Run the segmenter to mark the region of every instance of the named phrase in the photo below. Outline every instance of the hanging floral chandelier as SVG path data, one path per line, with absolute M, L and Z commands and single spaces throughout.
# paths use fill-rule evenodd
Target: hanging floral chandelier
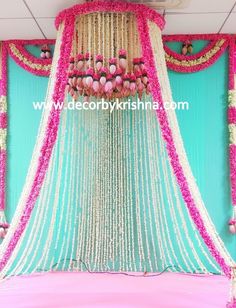
M 133 13 L 105 12 L 95 12 L 83 15 L 76 20 L 76 30 L 74 36 L 72 53 L 70 59 L 70 63 L 68 75 L 68 91 L 73 98 L 77 100 L 79 96 L 83 96 L 87 100 L 91 97 L 110 99 L 121 98 L 138 95 L 141 100 L 144 93 L 150 95 L 150 86 L 148 79 L 144 61 L 141 55 L 141 48 L 139 40 L 135 15 Z

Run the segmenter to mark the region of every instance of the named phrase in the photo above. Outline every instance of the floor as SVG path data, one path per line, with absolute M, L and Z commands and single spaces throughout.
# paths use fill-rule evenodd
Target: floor
M 140 308 L 156 307 L 161 308 L 221 308 L 225 307 L 228 296 L 229 283 L 226 277 L 220 276 L 197 276 L 181 274 L 165 273 L 157 277 L 129 277 L 121 275 L 103 274 L 75 273 L 65 273 L 58 272 L 54 273 L 37 274 L 29 276 L 14 277 L 0 284 L 0 307 L 15 308 L 37 308 L 41 307 L 52 308 L 79 308 L 77 307 L 116 308 L 120 307 L 125 308 L 131 307 Z

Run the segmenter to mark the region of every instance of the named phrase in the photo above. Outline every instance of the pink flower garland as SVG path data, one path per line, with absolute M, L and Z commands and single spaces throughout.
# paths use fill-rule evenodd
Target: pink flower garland
M 234 80 L 235 76 L 235 55 L 236 49 L 235 40 L 235 36 L 234 36 L 230 38 L 229 46 L 229 97 L 228 118 L 229 130 L 236 126 L 236 108 L 233 102 L 235 100 L 234 96 L 230 92 L 236 90 L 235 88 L 235 84 Z M 233 206 L 236 206 L 236 146 L 234 138 L 234 131 L 233 131 L 229 133 L 233 135 L 230 141 L 229 148 L 229 162 L 230 172 L 231 190 L 231 194 L 232 202 Z
M 229 157 L 230 171 L 231 189 L 232 202 L 235 207 L 236 205 L 236 145 L 234 144 L 230 144 L 229 149 Z
M 40 151 L 40 155 L 37 168 L 32 187 L 24 208 L 20 221 L 14 234 L 9 242 L 2 258 L 0 261 L 0 272 L 4 268 L 13 252 L 21 236 L 24 231 L 29 220 L 33 209 L 42 186 L 48 167 L 53 148 L 56 141 L 58 129 L 60 118 L 60 110 L 56 110 L 55 108 L 52 108 L 49 117 L 45 136 L 42 147 Z M 66 85 L 67 81 L 67 71 L 69 63 L 69 59 L 72 46 L 73 35 L 74 27 L 74 18 L 66 18 L 65 22 L 65 26 L 63 34 L 59 61 L 57 69 L 56 83 L 54 89 L 52 100 L 56 102 L 64 100 L 65 90 Z
M 52 60 L 53 59 L 44 59 L 38 58 L 34 56 L 27 51 L 24 46 L 28 44 L 32 45 L 54 44 L 56 40 L 32 40 L 28 41 L 24 40 L 9 40 L 11 41 L 6 41 L 5 44 L 9 54 L 14 60 L 17 64 L 27 71 L 39 76 L 48 76 L 50 75 L 50 67 L 49 68 L 49 69 L 41 69 L 34 67 L 32 67 L 27 63 L 30 62 L 35 66 L 35 65 L 39 65 L 41 67 L 48 66 L 51 66 Z M 13 46 L 16 48 L 20 55 L 26 59 L 25 63 L 17 57 L 17 55 L 13 52 L 11 48 Z
M 167 45 L 164 45 L 164 49 L 167 55 L 179 61 L 184 61 L 188 62 L 192 61 L 196 61 L 200 59 L 205 57 L 207 53 L 213 49 L 218 41 L 224 39 L 225 41 L 218 51 L 208 59 L 204 62 L 200 64 L 193 64 L 189 63 L 189 66 L 185 65 L 177 64 L 171 62 L 166 59 L 167 67 L 175 71 L 183 73 L 190 73 L 195 72 L 206 69 L 207 68 L 216 62 L 220 56 L 224 53 L 229 44 L 229 36 L 224 35 L 220 36 L 218 34 L 218 40 L 215 40 L 210 43 L 198 53 L 197 53 L 193 55 L 185 55 L 179 54 L 170 49 Z M 180 37 L 176 36 L 176 40 L 181 41 Z
M 2 114 L 0 111 L 0 128 L 5 129 L 7 128 L 7 113 L 6 112 L 2 112 Z
M 161 30 L 164 28 L 165 22 L 164 18 L 158 13 L 154 10 L 142 4 L 136 4 L 128 2 L 114 1 L 95 1 L 93 2 L 88 2 L 83 4 L 79 4 L 67 9 L 63 10 L 57 17 L 55 22 L 56 28 L 60 25 L 65 18 L 73 17 L 94 12 L 106 12 L 104 11 L 113 12 L 131 12 L 135 14 L 141 13 L 145 14 L 146 18 L 154 22 L 158 25 Z
M 0 210 L 3 211 L 5 210 L 5 199 L 6 191 L 5 187 L 6 179 L 6 159 L 7 157 L 6 150 L 0 150 Z
M 229 107 L 228 110 L 228 124 L 236 124 L 236 107 Z
M 5 210 L 6 196 L 6 160 L 7 156 L 6 151 L 3 147 L 3 149 L 0 149 L 0 211 L 4 211 Z M 5 130 L 7 129 L 7 113 L 5 112 L 1 112 L 0 115 L 0 129 Z M 2 142 L 3 143 L 5 143 L 5 140 Z M 3 138 L 5 139 L 5 136 Z M 1 228 L 1 223 L 0 226 Z M 1 139 L 1 135 L 0 137 Z
M 3 149 L 0 149 L 0 210 L 3 211 L 5 210 L 6 196 L 6 160 L 7 156 L 6 151 L 3 147 Z M 0 83 L 0 97 L 5 97 L 6 99 L 7 91 L 7 51 L 4 41 L 2 44 L 2 59 L 1 57 L 2 64 L 1 62 L 2 71 Z M 7 114 L 5 111 L 0 113 L 0 129 L 6 130 L 7 128 Z
M 163 42 L 180 42 L 197 40 L 214 41 L 221 39 L 228 39 L 232 37 L 232 35 L 228 34 L 216 34 L 212 33 L 210 34 L 182 34 L 164 35 L 162 36 L 163 40 Z
M 184 200 L 188 208 L 190 214 L 197 228 L 209 250 L 219 265 L 222 269 L 226 276 L 231 277 L 231 269 L 226 263 L 224 259 L 220 254 L 213 241 L 210 235 L 207 231 L 201 216 L 195 204 L 188 186 L 188 183 L 186 179 L 181 165 L 179 159 L 175 146 L 171 129 L 169 125 L 168 117 L 164 108 L 159 81 L 158 82 L 157 72 L 155 66 L 154 55 L 153 55 L 147 22 L 143 14 L 137 14 L 138 28 L 143 54 L 144 60 L 146 64 L 149 80 L 151 85 L 151 89 L 154 101 L 158 102 L 160 107 L 157 111 L 157 117 L 159 121 L 160 126 L 163 138 L 166 143 L 167 152 L 170 159 L 171 164 L 182 194 Z
M 5 42 L 2 42 L 2 57 L 1 61 L 2 61 L 1 65 L 2 69 L 2 78 L 0 80 L 0 96 L 6 96 L 7 94 L 7 50 Z
M 223 39 L 227 41 L 229 41 L 229 40 L 231 36 L 230 35 L 220 34 L 200 35 L 201 34 L 197 35 L 164 35 L 163 38 L 163 42 L 181 42 L 189 40 L 189 41 L 196 40 L 206 40 L 210 41 L 201 51 L 195 54 L 187 55 L 179 54 L 176 52 L 172 50 L 166 45 L 164 45 L 164 49 L 168 51 L 167 53 L 172 56 L 176 59 L 181 61 L 184 60 L 196 60 L 201 57 L 205 55 L 208 52 L 214 47 L 216 42 Z
M 15 40 L 8 40 L 4 42 L 8 44 L 11 43 L 12 43 L 18 46 L 19 45 L 24 46 L 28 45 L 41 46 L 46 44 L 47 45 L 54 45 L 56 40 L 54 39 L 39 39 L 25 40 L 21 40 L 17 39 Z
M 234 76 L 236 73 L 235 69 L 236 61 L 235 57 L 236 53 L 236 46 L 235 39 L 236 41 L 236 36 L 231 36 L 230 40 L 229 41 L 229 90 L 234 90 L 235 88 L 234 80 Z

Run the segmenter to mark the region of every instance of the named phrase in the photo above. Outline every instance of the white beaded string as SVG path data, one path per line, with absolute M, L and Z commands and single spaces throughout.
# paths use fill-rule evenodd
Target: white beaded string
M 151 244 L 153 255 L 155 267 L 156 269 L 158 268 L 157 257 L 156 245 L 155 243 L 153 227 L 152 223 L 152 219 L 151 208 L 153 204 L 153 200 L 152 185 L 150 185 L 153 180 L 149 175 L 150 175 L 150 164 L 149 162 L 150 160 L 148 148 L 148 142 L 149 136 L 147 132 L 147 127 L 149 124 L 149 118 L 150 116 L 149 111 L 145 110 L 146 111 L 141 111 L 141 115 L 142 121 L 141 125 L 142 129 L 142 136 L 147 138 L 143 138 L 143 147 L 142 151 L 144 155 L 143 161 L 145 166 L 145 174 L 144 172 L 145 183 L 147 195 L 147 212 L 148 214 L 146 218 L 147 218 L 147 224 L 149 225 L 150 229 Z M 151 271 L 153 271 L 153 266 L 150 267 Z M 148 257 L 151 258 L 151 256 Z
M 123 111 L 121 117 L 122 115 L 122 136 L 123 140 L 122 142 L 123 146 L 123 150 L 122 154 L 123 158 L 122 179 L 123 185 L 123 199 L 125 215 L 124 224 L 125 222 L 125 235 L 126 233 L 125 246 L 126 258 L 125 263 L 129 270 L 132 271 L 133 264 L 132 259 L 132 251 L 133 247 L 131 241 L 131 233 L 132 223 L 130 213 L 131 204 L 130 203 L 130 190 L 128 176 L 128 158 L 129 154 L 128 147 L 127 136 L 129 135 L 129 131 L 127 128 L 127 121 L 126 121 L 129 111 Z
M 56 184 L 55 189 L 55 196 L 52 209 L 52 213 L 49 231 L 47 236 L 47 240 L 45 245 L 45 249 L 42 255 L 42 257 L 39 263 L 39 266 L 46 267 L 50 254 L 49 256 L 50 249 L 52 245 L 54 232 L 56 233 L 56 241 L 54 245 L 56 251 L 57 250 L 59 241 L 59 236 L 58 236 L 63 229 L 62 227 L 62 223 L 64 223 L 64 226 L 67 222 L 67 219 L 69 211 L 66 211 L 66 219 L 62 222 L 63 218 L 64 218 L 62 213 L 60 216 L 59 226 L 57 227 L 56 223 L 56 219 L 60 202 L 61 204 L 61 208 L 64 209 L 65 207 L 65 193 L 67 185 L 67 174 L 69 163 L 69 156 L 68 154 L 65 158 L 66 162 L 66 169 L 65 176 L 66 177 L 62 178 L 62 164 L 60 167 L 59 165 L 59 170 Z M 64 184 L 64 189 L 62 197 L 62 201 L 58 198 L 60 198 L 60 189 L 62 184 L 62 180 L 63 178 Z M 61 250 L 59 256 L 59 262 L 61 259 L 62 251 L 64 250 L 65 238 L 64 238 L 61 246 Z M 54 259 L 55 255 L 54 253 L 52 258 L 50 267 L 52 267 L 54 263 Z M 70 138 L 69 136 L 67 146 L 67 150 L 71 146 L 70 142 Z M 69 125 L 68 131 L 68 135 L 72 135 L 71 132 L 71 125 Z M 64 157 L 64 153 L 63 155 L 61 154 L 60 156 Z M 67 115 L 68 117 L 68 111 L 66 110 Z M 62 141 L 63 143 L 63 148 L 64 146 L 64 141 Z M 61 160 L 61 165 L 63 162 L 63 160 Z M 59 232 L 56 231 L 59 230 Z
M 86 231 L 86 210 L 85 195 L 84 191 L 81 190 L 80 196 L 81 212 L 81 220 L 80 227 L 78 235 L 78 247 L 76 255 L 76 259 L 79 260 L 84 258 L 83 252 L 84 242 Z M 85 172 L 87 167 L 86 162 L 86 144 L 87 143 L 83 142 L 83 146 L 81 152 L 82 159 L 83 166 L 82 164 L 81 175 L 81 184 L 84 190 L 85 189 L 87 188 L 85 186 L 86 176 Z M 85 110 L 82 119 L 82 127 L 84 130 L 85 126 L 85 115 L 86 111 Z M 82 269 L 82 263 L 78 263 L 78 269 L 79 267 L 81 271 Z
M 174 238 L 176 239 L 178 250 L 179 248 L 180 254 L 180 255 L 187 269 L 187 271 L 192 272 L 192 270 L 190 266 L 192 266 L 194 271 L 196 272 L 196 269 L 188 256 L 188 255 L 185 248 L 178 225 L 174 208 L 173 201 L 169 184 L 168 180 L 168 175 L 166 171 L 166 164 L 167 158 L 165 157 L 164 146 L 161 135 L 160 130 L 159 131 L 159 135 L 161 155 L 162 168 L 164 183 L 164 185 L 166 189 L 166 195 L 170 209 L 171 225 L 172 223 L 174 234 Z M 169 214 L 168 213 L 167 211 L 164 213 L 165 217 Z M 180 262 L 180 260 L 178 257 L 178 262 Z M 168 226 L 167 224 L 167 228 L 169 229 Z
M 75 177 L 76 171 L 76 139 L 77 141 L 76 134 L 77 132 L 75 122 L 76 122 L 75 115 L 76 115 L 74 111 L 72 111 L 71 121 L 70 125 L 72 126 L 72 130 L 71 132 L 72 136 L 71 141 L 71 149 L 70 154 L 71 158 L 70 165 L 70 175 L 68 180 L 69 184 L 69 189 L 67 206 L 66 207 L 68 215 L 66 219 L 64 230 L 64 236 L 66 244 L 63 252 L 64 254 L 64 261 L 62 267 L 62 271 L 66 270 L 66 262 L 70 259 L 69 250 L 71 242 L 70 240 L 72 236 L 72 228 L 74 216 L 74 214 L 72 218 L 73 208 L 74 206 L 75 208 L 75 204 L 73 204 L 74 196 Z
M 76 161 L 75 166 L 74 166 L 76 170 L 75 177 L 75 195 L 74 193 L 75 207 L 74 223 L 73 234 L 72 243 L 70 260 L 71 270 L 75 270 L 76 262 L 72 261 L 76 259 L 76 247 L 77 247 L 76 243 L 78 243 L 78 231 L 77 233 L 79 222 L 79 187 L 80 181 L 79 183 L 80 176 L 80 172 L 79 174 L 80 168 L 80 164 L 81 160 L 79 159 L 80 155 L 81 135 L 81 129 L 79 129 L 79 125 L 78 124 L 80 119 L 79 112 L 81 111 L 74 111 L 75 113 L 76 118 L 79 119 L 75 122 L 76 124 L 75 129 L 75 133 L 77 133 L 75 142 L 76 146 L 75 151 Z
M 136 117 L 133 117 L 133 131 L 134 155 L 134 182 L 136 200 L 135 205 L 136 203 L 136 216 L 137 230 L 138 240 L 139 260 L 139 271 L 142 271 L 143 267 L 143 263 L 145 259 L 144 254 L 143 241 L 142 237 L 141 220 L 140 206 L 139 206 L 141 201 L 139 191 L 139 164 L 138 159 L 139 161 L 138 152 L 138 131 L 137 127 L 138 125 Z M 145 266 L 145 270 L 146 272 L 146 268 Z
M 96 207 L 98 195 L 97 187 L 98 181 L 97 174 L 98 176 L 98 167 L 97 152 L 99 144 L 98 143 L 98 137 L 100 133 L 99 129 L 98 116 L 98 111 L 97 111 L 93 113 L 91 112 L 92 117 L 93 129 L 91 133 L 94 135 L 93 142 L 93 147 L 91 159 L 91 163 L 93 164 L 92 170 L 93 168 L 94 193 L 93 191 L 91 202 L 92 210 L 92 228 L 91 233 L 92 231 L 91 247 L 92 254 L 91 261 L 91 267 L 94 263 L 95 261 L 95 257 L 96 237 L 96 223 L 97 225 L 96 216 Z
M 163 247 L 167 258 L 165 258 L 165 266 L 170 265 L 174 268 L 174 261 L 176 265 L 177 263 L 178 265 L 178 259 L 175 253 L 171 239 L 171 238 L 166 215 L 165 203 L 163 193 L 163 189 L 162 187 L 163 183 L 161 171 L 159 163 L 155 163 L 157 164 L 154 164 L 155 169 L 155 173 L 157 176 L 157 182 L 156 189 L 157 187 L 156 197 L 158 201 L 157 203 L 159 206 L 159 210 L 157 210 L 157 213 L 159 217 L 159 221 L 161 233 L 161 238 L 163 238 Z M 159 148 L 159 144 L 157 142 L 153 142 L 152 144 L 154 149 L 155 156 L 158 162 L 161 160 L 161 153 Z M 158 130 L 157 130 L 152 129 L 152 133 L 154 133 L 153 140 L 159 140 Z M 182 267 L 179 268 L 183 271 Z
M 141 224 L 143 231 L 142 230 L 143 238 L 143 243 L 144 241 L 146 247 L 143 249 L 146 253 L 151 273 L 153 271 L 152 266 L 152 264 L 150 258 L 150 251 L 148 233 L 147 227 L 146 208 L 145 204 L 151 201 L 149 200 L 148 199 L 148 192 L 146 199 L 144 195 L 145 193 L 145 182 L 146 180 L 144 175 L 145 169 L 145 156 L 144 152 L 145 150 L 143 146 L 143 133 L 142 129 L 143 123 L 142 110 L 138 111 L 139 115 L 139 119 L 137 123 L 139 128 L 138 130 L 137 128 L 138 137 L 137 135 L 138 141 L 138 148 L 137 150 L 139 154 L 138 163 L 138 169 L 139 179 L 141 179 L 141 186 L 140 193 L 142 197 L 141 198 L 141 203 L 140 207 L 142 207 Z
M 93 193 L 92 191 L 94 178 L 93 177 L 93 167 L 92 165 L 94 160 L 91 154 L 92 153 L 93 155 L 94 151 L 93 129 L 92 124 L 93 124 L 92 111 L 88 111 L 87 114 L 86 120 L 87 124 L 86 130 L 88 133 L 89 146 L 88 150 L 86 154 L 90 163 L 90 167 L 88 170 L 86 185 L 87 192 L 86 203 L 88 203 L 88 207 L 87 224 L 87 232 L 88 240 L 86 244 L 86 255 L 85 260 L 84 260 L 89 268 L 91 268 L 90 259 L 91 261 L 92 246 L 94 241 L 93 236 L 93 225 L 95 222 L 94 218 L 93 199 Z
M 114 118 L 114 112 L 113 112 L 110 117 L 111 123 L 111 149 L 112 147 L 111 156 L 111 162 L 112 160 L 111 169 L 111 174 L 112 178 L 111 189 L 112 193 L 111 197 L 112 211 L 113 209 L 112 218 L 112 258 L 113 256 L 112 263 L 112 267 L 115 268 L 116 264 L 116 260 L 117 254 L 116 256 L 117 232 L 117 227 L 118 223 L 117 222 L 116 203 L 116 195 L 117 193 L 115 185 L 116 182 L 114 177 L 115 173 L 115 161 L 116 163 L 115 156 L 115 136 L 114 131 L 115 133 Z
M 152 180 L 150 182 L 150 188 L 152 191 L 153 206 L 154 218 L 155 232 L 157 239 L 158 249 L 160 256 L 160 261 L 162 270 L 166 265 L 167 263 L 163 246 L 163 236 L 161 232 L 161 227 L 159 221 L 159 207 L 160 201 L 158 191 L 157 193 L 158 181 L 159 181 L 157 172 L 156 167 L 155 165 L 158 160 L 158 156 L 156 156 L 156 153 L 153 144 L 157 143 L 159 139 L 153 138 L 153 130 L 154 130 L 158 129 L 157 124 L 158 123 L 153 121 L 148 125 L 147 126 L 147 133 L 149 137 L 147 138 L 148 144 L 149 159 L 150 167 L 150 175 Z M 150 119 L 152 119 L 152 116 L 150 116 Z
M 110 114 L 107 119 L 108 123 L 108 175 L 107 173 L 108 179 L 108 198 L 107 202 L 109 216 L 108 223 L 108 253 L 108 260 L 107 269 L 111 269 L 115 258 L 114 253 L 114 248 L 113 250 L 114 245 L 113 228 L 114 218 L 114 214 L 113 209 L 114 211 L 113 194 L 113 175 L 112 171 L 113 163 L 113 155 L 112 140 L 113 142 L 112 136 L 112 132 L 113 128 L 112 123 L 112 118 Z
M 83 202 L 83 195 L 82 190 L 83 184 L 83 180 L 84 160 L 84 150 L 85 144 L 83 141 L 83 135 L 81 131 L 81 139 L 80 160 L 80 174 L 81 180 L 80 187 L 81 187 L 80 191 L 79 200 L 78 199 L 80 210 L 80 214 L 78 218 L 78 227 L 77 238 L 78 240 L 76 252 L 76 260 L 80 260 L 81 256 L 82 248 L 83 241 L 82 240 L 85 233 L 84 229 L 85 227 L 85 210 L 85 205 Z M 79 127 L 81 130 L 84 129 L 84 112 L 87 112 L 82 110 L 80 114 L 81 115 L 80 120 L 80 125 Z M 76 270 L 82 269 L 82 264 L 78 262 L 77 261 L 77 265 Z

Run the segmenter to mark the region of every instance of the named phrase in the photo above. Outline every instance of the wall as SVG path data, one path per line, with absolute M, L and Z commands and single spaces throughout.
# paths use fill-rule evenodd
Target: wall
M 228 173 L 227 149 L 228 139 L 226 113 L 227 103 L 227 54 L 224 54 L 215 64 L 206 70 L 192 74 L 180 74 L 169 70 L 169 74 L 174 100 L 178 101 L 188 101 L 190 105 L 189 111 L 178 111 L 177 113 L 182 134 L 192 170 L 200 189 L 204 202 L 217 229 L 233 256 L 236 257 L 236 252 L 234 248 L 235 237 L 229 235 L 226 223 L 231 214 Z M 47 78 L 33 76 L 16 65 L 13 60 L 9 59 L 9 124 L 8 147 L 8 168 L 7 215 L 10 222 L 20 195 L 31 157 L 41 113 L 33 109 L 32 102 L 44 100 L 47 84 Z M 201 48 L 205 43 L 199 42 L 194 45 L 195 51 Z M 29 47 L 34 54 L 38 50 L 34 47 Z M 180 48 L 176 43 L 173 48 Z

